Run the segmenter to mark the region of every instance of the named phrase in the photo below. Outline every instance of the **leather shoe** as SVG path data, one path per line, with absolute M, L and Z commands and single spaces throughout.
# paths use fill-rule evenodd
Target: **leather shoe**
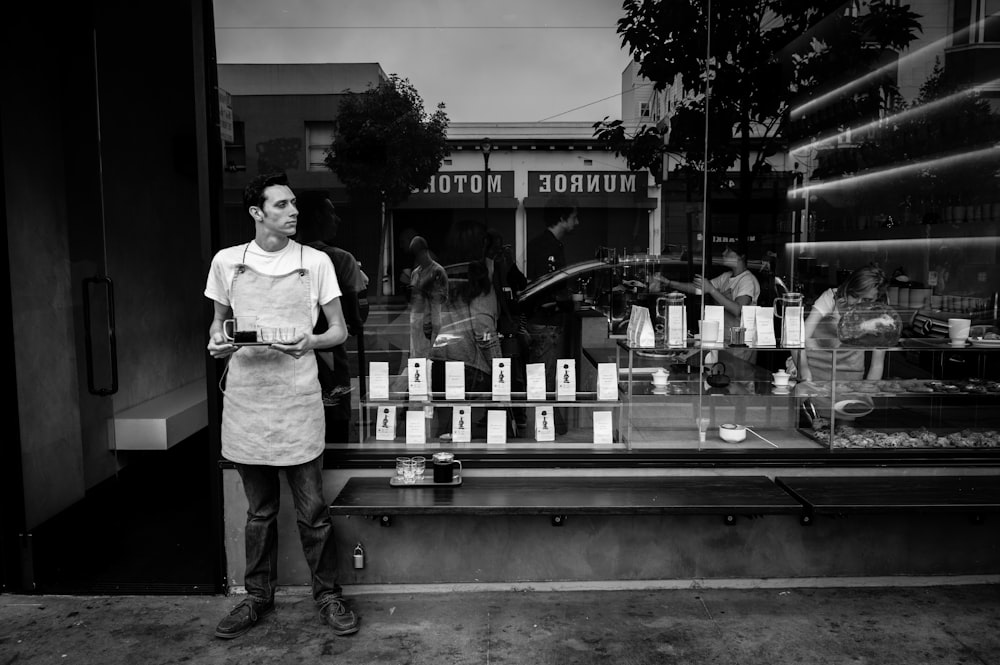
M 329 626 L 335 635 L 344 636 L 356 633 L 359 629 L 360 618 L 348 607 L 343 597 L 338 595 L 329 595 L 319 600 L 319 613 L 321 621 Z
M 274 610 L 274 601 L 262 602 L 252 598 L 247 598 L 234 607 L 228 615 L 221 620 L 216 629 L 214 636 L 225 639 L 230 639 L 241 636 L 247 632 L 262 618 Z

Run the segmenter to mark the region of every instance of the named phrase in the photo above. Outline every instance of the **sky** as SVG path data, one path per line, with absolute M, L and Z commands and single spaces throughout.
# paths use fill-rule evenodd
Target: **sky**
M 621 118 L 621 74 L 630 59 L 614 29 L 622 13 L 620 0 L 281 0 L 214 0 L 218 63 L 304 63 L 379 62 L 386 73 L 406 78 L 415 86 L 430 112 L 442 101 L 451 122 L 596 121 L 606 116 Z

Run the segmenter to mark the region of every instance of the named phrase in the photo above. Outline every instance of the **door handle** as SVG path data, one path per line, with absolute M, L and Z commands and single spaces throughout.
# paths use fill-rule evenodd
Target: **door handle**
M 114 395 L 118 390 L 118 370 L 115 319 L 114 294 L 113 283 L 110 277 L 92 277 L 83 279 L 83 293 L 85 340 L 85 351 L 87 370 L 88 389 L 91 394 L 102 396 Z M 93 334 L 92 333 L 92 314 L 91 285 L 103 286 L 106 294 L 107 328 L 107 334 L 109 357 L 110 387 L 99 387 L 95 385 Z

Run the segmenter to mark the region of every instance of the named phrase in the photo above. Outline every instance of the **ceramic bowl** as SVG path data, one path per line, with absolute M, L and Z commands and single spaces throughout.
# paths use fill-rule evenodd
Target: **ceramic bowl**
M 727 442 L 734 443 L 743 442 L 746 438 L 746 430 L 745 426 L 727 423 L 719 426 L 719 435 L 721 439 Z

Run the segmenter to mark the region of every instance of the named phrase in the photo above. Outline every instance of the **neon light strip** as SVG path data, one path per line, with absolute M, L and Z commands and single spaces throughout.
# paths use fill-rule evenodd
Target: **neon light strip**
M 857 79 L 844 84 L 837 88 L 805 103 L 795 108 L 790 111 L 790 117 L 793 121 L 815 106 L 824 103 L 839 95 L 845 94 L 865 84 L 874 78 L 879 76 L 911 59 L 919 56 L 929 50 L 942 48 L 947 46 L 950 39 L 963 33 L 967 33 L 974 28 L 978 30 L 982 20 L 978 20 L 957 33 L 947 35 L 917 50 L 902 56 Z
M 973 162 L 983 158 L 991 157 L 995 159 L 1000 158 L 1000 143 L 989 147 L 969 152 L 956 154 L 885 169 L 873 171 L 828 181 L 820 181 L 801 187 L 789 190 L 788 196 L 792 197 L 808 193 L 838 188 L 849 185 L 856 186 L 891 177 L 907 175 L 924 169 L 957 165 L 958 163 Z
M 963 90 L 943 98 L 915 107 L 903 111 L 897 114 L 848 129 L 817 140 L 811 143 L 796 147 L 791 150 L 791 154 L 796 154 L 812 150 L 835 142 L 842 137 L 846 137 L 850 134 L 875 129 L 882 123 L 892 123 L 905 121 L 913 117 L 936 110 L 958 100 L 968 94 L 968 90 Z M 975 86 L 979 88 L 1000 84 L 1000 78 Z

